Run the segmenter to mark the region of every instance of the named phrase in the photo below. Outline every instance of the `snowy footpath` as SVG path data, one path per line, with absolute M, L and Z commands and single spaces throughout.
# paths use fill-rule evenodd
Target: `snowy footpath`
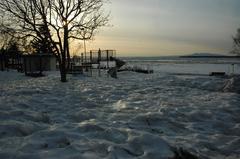
M 58 72 L 49 72 L 46 77 L 38 78 L 32 78 L 26 77 L 22 74 L 10 71 L 11 72 L 0 72 L 0 159 L 107 159 L 170 159 L 174 157 L 173 148 L 182 148 L 201 158 L 208 158 L 219 159 L 223 158 L 232 159 L 240 158 L 240 94 L 221 91 L 227 78 L 194 75 L 176 75 L 158 72 L 148 75 L 129 72 L 122 72 L 118 74 L 118 80 L 102 75 L 103 77 L 69 76 L 69 83 L 61 83 Z

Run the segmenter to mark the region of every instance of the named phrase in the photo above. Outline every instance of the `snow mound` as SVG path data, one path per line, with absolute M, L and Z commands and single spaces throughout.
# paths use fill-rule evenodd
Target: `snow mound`
M 17 159 L 41 159 L 46 158 L 55 159 L 72 159 L 76 158 L 87 159 L 112 159 L 116 158 L 123 159 L 163 159 L 180 157 L 185 154 L 190 155 L 185 150 L 194 155 L 207 158 L 239 158 L 240 150 L 240 110 L 239 106 L 240 100 L 239 94 L 222 92 L 222 87 L 226 79 L 222 78 L 196 75 L 188 75 L 166 74 L 156 71 L 156 73 L 148 75 L 126 72 L 120 72 L 117 80 L 103 75 L 101 77 L 69 76 L 69 83 L 59 83 L 59 72 L 49 72 L 49 75 L 41 78 L 29 78 L 15 72 L 0 72 L 0 159 L 12 158 Z M 172 147 L 177 147 L 175 152 Z
M 226 82 L 223 88 L 223 92 L 231 92 L 240 94 L 240 75 L 236 76 L 234 76 L 228 80 Z

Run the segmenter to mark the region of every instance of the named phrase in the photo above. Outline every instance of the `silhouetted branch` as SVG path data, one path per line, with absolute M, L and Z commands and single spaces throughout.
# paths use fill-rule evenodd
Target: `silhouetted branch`
M 109 19 L 109 15 L 105 15 L 102 11 L 102 8 L 105 1 L 103 0 L 36 0 L 0 0 L 0 10 L 9 14 L 9 19 L 11 19 L 11 23 L 14 24 L 11 28 L 17 32 L 18 36 L 27 37 L 31 37 L 35 41 L 45 43 L 48 48 L 51 48 L 53 53 L 57 56 L 60 66 L 60 70 L 62 78 L 62 81 L 66 81 L 66 75 L 67 69 L 66 60 L 69 61 L 70 57 L 69 43 L 69 39 L 83 40 L 87 40 L 92 38 L 96 33 L 98 28 L 102 27 L 107 25 Z

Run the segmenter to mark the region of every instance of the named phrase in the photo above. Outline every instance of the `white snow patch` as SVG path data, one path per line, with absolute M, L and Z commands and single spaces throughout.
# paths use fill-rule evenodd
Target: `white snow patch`
M 120 111 L 127 108 L 127 106 L 126 102 L 125 102 L 121 100 L 117 101 L 114 105 L 114 108 L 119 111 Z
M 200 156 L 214 158 L 239 158 L 240 150 L 240 121 L 239 94 L 235 93 L 221 92 L 226 79 L 224 78 L 195 75 L 180 75 L 175 73 L 182 73 L 195 72 L 196 65 L 184 65 L 183 71 L 179 71 L 179 66 L 173 66 L 172 71 L 165 73 L 158 71 L 150 75 L 140 74 L 129 72 L 122 72 L 118 74 L 118 79 L 113 79 L 106 76 L 97 77 L 77 76 L 69 76 L 69 83 L 60 83 L 58 72 L 47 72 L 48 76 L 40 78 L 30 78 L 13 71 L 0 73 L 0 158 L 54 158 L 58 159 L 79 158 L 87 159 L 102 158 L 110 159 L 115 158 L 137 158 L 141 159 L 168 158 L 174 157 L 171 147 L 182 147 L 195 154 Z M 166 66 L 154 65 L 160 70 Z M 208 69 L 202 71 L 208 73 Z

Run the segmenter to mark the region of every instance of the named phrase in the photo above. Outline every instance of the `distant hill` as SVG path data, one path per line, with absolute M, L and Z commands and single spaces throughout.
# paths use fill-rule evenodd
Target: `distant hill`
M 183 55 L 186 56 L 203 56 L 207 57 L 208 56 L 231 56 L 229 55 L 225 55 L 213 53 L 195 53 L 188 55 Z
M 195 53 L 188 55 L 180 56 L 180 58 L 240 58 L 240 56 L 225 55 L 212 53 Z

